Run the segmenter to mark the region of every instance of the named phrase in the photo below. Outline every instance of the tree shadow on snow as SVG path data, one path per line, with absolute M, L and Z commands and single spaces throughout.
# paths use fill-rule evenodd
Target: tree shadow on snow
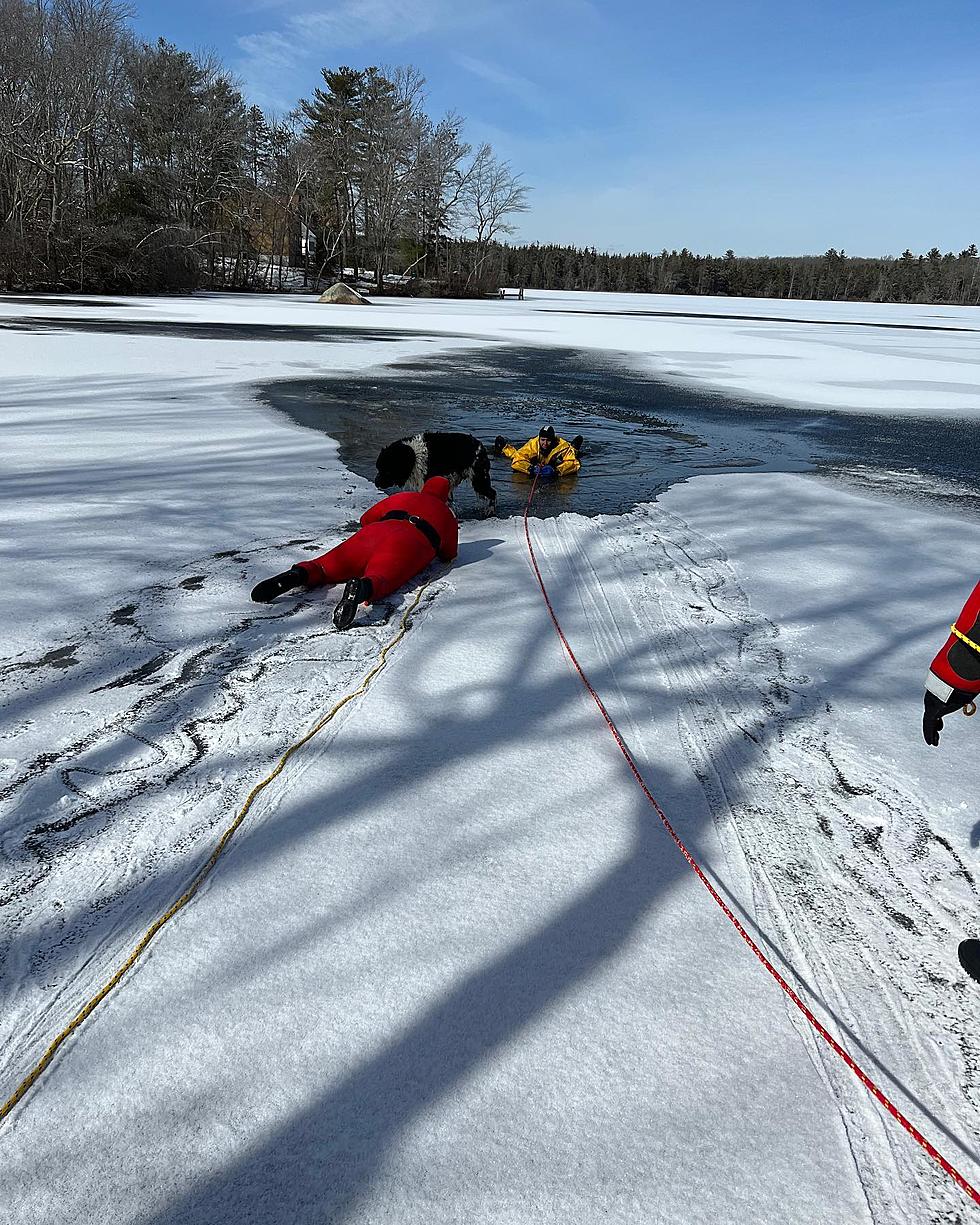
M 630 796 L 632 838 L 628 850 L 614 865 L 600 869 L 589 887 L 530 936 L 467 975 L 379 1053 L 353 1069 L 309 1106 L 298 1111 L 242 1158 L 194 1184 L 182 1198 L 151 1218 L 152 1225 L 243 1219 L 259 1199 L 268 1220 L 304 1222 L 349 1220 L 383 1167 L 387 1155 L 415 1119 L 531 1025 L 566 994 L 578 988 L 622 952 L 640 923 L 689 870 L 670 845 L 657 817 L 640 797 Z M 353 778 L 340 784 L 326 782 L 302 807 L 293 804 L 251 832 L 237 848 L 238 866 L 274 859 L 286 841 L 300 841 L 326 821 L 354 822 L 374 812 L 391 812 L 391 787 L 428 774 L 449 753 L 457 765 L 489 748 L 534 742 L 543 722 L 557 714 L 568 724 L 569 739 L 583 730 L 605 735 L 596 712 L 583 702 L 577 677 L 560 674 L 533 688 L 520 687 L 527 660 L 542 652 L 560 652 L 550 624 L 542 622 L 529 638 L 525 657 L 514 661 L 498 683 L 492 707 L 477 718 L 461 709 L 433 710 L 423 727 L 390 741 L 369 735 L 345 748 L 358 765 Z M 695 853 L 706 816 L 704 797 L 693 780 L 653 773 L 649 779 Z M 599 692 L 613 691 L 642 659 L 626 655 L 612 664 L 588 665 Z M 730 740 L 741 761 L 758 754 L 760 746 L 733 729 Z M 685 696 L 657 692 L 654 699 L 683 709 Z M 425 823 L 424 813 L 392 813 L 392 821 Z M 321 934 L 313 924 L 307 934 L 312 950 Z M 275 947 L 264 950 L 265 959 L 275 962 Z M 574 769 L 574 762 L 558 761 L 561 770 Z M 417 889 L 420 906 L 425 904 L 424 888 Z M 916 1095 L 892 1078 L 914 1102 Z M 959 1148 L 963 1145 L 932 1118 Z
M 689 872 L 651 811 L 631 797 L 632 839 L 628 852 L 528 938 L 465 977 L 377 1055 L 351 1069 L 309 1108 L 296 1112 L 247 1156 L 199 1182 L 180 1200 L 150 1219 L 154 1225 L 248 1219 L 261 1203 L 268 1221 L 344 1221 L 370 1187 L 392 1146 L 421 1112 L 522 1032 L 557 1000 L 586 981 L 619 953 L 665 893 Z M 523 685 L 527 662 L 538 654 L 561 655 L 552 627 L 543 614 L 521 657 L 512 660 L 483 710 L 475 714 L 464 705 L 433 711 L 421 727 L 391 740 L 368 733 L 343 747 L 350 778 L 321 784 L 315 802 L 299 806 L 279 798 L 270 815 L 242 830 L 216 872 L 216 886 L 233 887 L 243 874 L 327 824 L 348 825 L 389 807 L 395 786 L 436 770 L 448 752 L 459 766 L 490 749 L 533 743 L 543 722 L 564 719 L 570 734 L 593 726 L 604 735 L 597 713 L 583 704 L 579 681 L 561 668 L 532 690 Z M 887 611 L 867 607 L 866 592 L 837 590 L 816 594 L 809 613 L 829 629 L 850 616 L 864 616 L 880 646 L 872 653 L 847 655 L 819 689 L 803 679 L 790 711 L 792 717 L 870 688 L 882 703 L 907 701 L 910 683 L 892 667 L 922 635 L 921 627 L 896 624 Z M 618 692 L 635 710 L 651 699 L 679 718 L 700 695 L 666 688 L 652 695 L 638 679 L 649 656 L 670 656 L 677 644 L 658 629 L 639 646 L 587 668 L 601 695 Z M 710 816 L 696 779 L 659 774 L 653 766 L 648 781 L 694 850 Z M 740 784 L 781 734 L 783 724 L 766 718 L 762 701 L 752 738 L 732 727 L 720 748 L 733 766 L 731 804 L 742 799 Z M 121 642 L 81 673 L 45 677 L 45 699 L 58 692 L 66 701 L 118 680 L 134 667 L 130 646 Z M 239 666 L 303 616 L 301 604 L 289 603 L 243 621 L 231 637 L 242 637 L 241 652 L 227 660 L 229 670 Z M 134 887 L 126 904 L 153 918 L 160 898 L 177 893 L 189 874 L 187 860 L 179 857 Z M 175 697 L 183 727 L 204 715 L 215 692 L 191 673 Z M 393 885 L 424 900 L 425 878 L 392 871 L 361 899 L 366 910 L 390 902 Z M 137 467 L 120 474 L 122 486 L 186 484 L 190 473 L 181 462 L 151 471 Z M 126 730 L 152 738 L 166 694 L 150 688 L 155 698 L 136 710 Z M 760 545 L 796 558 L 805 550 L 811 528 L 787 524 L 785 533 Z M 501 539 L 490 537 L 463 543 L 457 570 L 490 559 Z M 721 636 L 701 638 L 706 673 L 729 658 L 730 645 Z M 214 639 L 203 633 L 182 637 L 178 648 L 188 659 L 215 646 Z M 111 772 L 127 752 L 122 741 L 109 747 L 99 764 Z M 174 511 L 176 517 L 203 513 L 203 489 Z M 453 599 L 471 601 L 475 626 L 489 613 L 461 587 Z M 331 939 L 330 929 L 318 924 L 309 930 L 311 944 Z M 218 771 L 236 763 L 233 756 L 217 755 L 206 764 Z M 253 462 L 242 451 L 228 455 L 229 469 Z M 954 583 L 930 598 L 956 604 Z M 67 931 L 86 912 L 84 904 L 65 918 Z M 32 695 L 25 693 L 18 717 L 28 717 Z M 400 813 L 392 820 L 425 822 L 420 814 Z M 247 553 L 228 561 L 230 569 L 251 562 Z M 69 471 L 62 478 L 68 487 L 80 474 Z M 60 484 L 52 478 L 48 492 L 57 497 Z M 202 659 L 202 668 L 221 657 L 213 653 Z M 535 588 L 528 586 L 527 599 L 540 601 Z M 76 956 L 68 943 L 58 956 Z M 333 599 L 323 597 L 324 620 Z M 977 825 L 970 845 L 980 845 Z

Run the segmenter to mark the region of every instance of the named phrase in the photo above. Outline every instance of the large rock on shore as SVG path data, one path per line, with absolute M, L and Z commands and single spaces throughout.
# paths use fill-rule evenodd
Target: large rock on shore
M 363 296 L 342 282 L 337 282 L 322 293 L 317 301 L 321 303 L 356 305 L 371 305 L 369 299 Z

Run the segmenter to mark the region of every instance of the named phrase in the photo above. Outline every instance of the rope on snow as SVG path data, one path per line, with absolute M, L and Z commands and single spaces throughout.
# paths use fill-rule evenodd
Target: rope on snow
M 39 1060 L 0 1107 L 0 1123 L 11 1112 L 30 1090 L 53 1060 L 60 1047 L 83 1023 L 120 982 L 141 956 L 157 934 L 193 898 L 213 869 L 244 820 L 256 798 L 281 773 L 292 756 L 318 734 L 348 702 L 365 693 L 372 680 L 383 669 L 388 654 L 404 637 L 410 627 L 410 618 L 433 579 L 421 586 L 402 616 L 398 633 L 383 646 L 376 662 L 357 688 L 342 698 L 313 725 L 311 729 L 287 748 L 271 772 L 253 787 L 235 818 L 222 835 L 209 858 L 180 897 L 148 928 L 127 959 L 120 967 L 87 1002 L 49 1045 Z
M 642 792 L 654 809 L 671 838 L 693 871 L 762 965 L 801 1012 L 817 1033 L 845 1063 L 874 1098 L 975 1203 L 980 1204 L 980 1192 L 945 1158 L 888 1097 L 823 1025 L 750 936 L 675 830 L 658 802 L 647 786 L 625 741 L 571 648 L 552 605 L 539 568 L 530 535 L 528 517 L 538 480 L 535 475 L 528 497 L 523 516 L 524 533 L 534 573 L 557 634 L 571 662 L 598 709 Z

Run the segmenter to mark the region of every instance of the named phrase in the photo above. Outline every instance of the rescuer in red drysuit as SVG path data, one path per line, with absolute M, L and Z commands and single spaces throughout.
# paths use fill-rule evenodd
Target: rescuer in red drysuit
M 442 475 L 427 479 L 420 492 L 400 492 L 382 499 L 361 516 L 361 528 L 351 537 L 318 558 L 295 564 L 290 570 L 259 583 L 250 594 L 254 602 L 269 602 L 284 592 L 300 586 L 313 587 L 346 581 L 345 590 L 332 615 L 338 630 L 350 627 L 359 604 L 381 600 L 427 567 L 436 556 L 447 563 L 456 557 L 458 548 L 458 523 L 448 504 L 451 483 Z
M 980 583 L 978 583 L 957 618 L 953 631 L 933 660 L 927 675 L 924 702 L 923 732 L 927 745 L 938 746 L 944 716 L 976 701 L 980 692 Z M 968 938 L 959 943 L 958 956 L 961 966 L 975 980 L 980 981 L 980 939 Z
M 957 618 L 952 632 L 933 660 L 927 673 L 924 703 L 923 732 L 926 743 L 937 747 L 944 716 L 975 701 L 980 693 L 980 583 L 978 583 Z

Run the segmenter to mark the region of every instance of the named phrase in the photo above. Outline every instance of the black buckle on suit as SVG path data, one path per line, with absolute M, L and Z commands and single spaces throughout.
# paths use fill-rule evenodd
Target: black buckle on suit
M 438 554 L 441 547 L 441 542 L 438 532 L 430 523 L 418 516 L 409 513 L 403 510 L 393 510 L 383 515 L 380 521 L 393 520 L 403 520 L 409 522 L 423 534 Z

